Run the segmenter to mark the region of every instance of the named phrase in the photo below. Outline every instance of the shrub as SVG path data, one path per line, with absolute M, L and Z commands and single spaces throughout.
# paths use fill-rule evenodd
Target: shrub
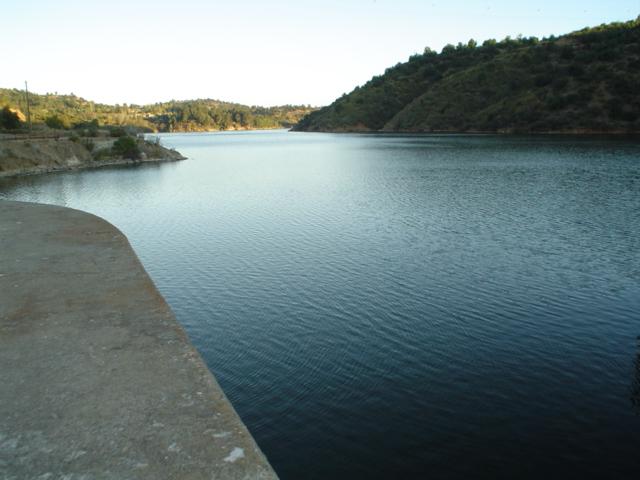
M 567 86 L 569 82 L 567 78 L 565 77 L 559 77 L 554 80 L 552 86 L 555 91 L 564 90 Z
M 541 73 L 543 74 L 538 74 L 534 79 L 534 84 L 538 87 L 543 87 L 549 84 L 553 81 L 553 78 L 551 74 L 547 73 Z
M 20 128 L 21 124 L 18 114 L 12 111 L 7 105 L 0 110 L 0 129 L 12 130 Z
M 112 127 L 110 130 L 110 136 L 116 138 L 128 136 L 126 130 L 122 127 Z
M 45 123 L 49 128 L 62 130 L 60 129 L 65 129 L 66 127 L 62 119 L 55 115 L 51 115 L 53 116 L 50 116 L 45 119 Z
M 574 49 L 570 46 L 566 46 L 561 49 L 561 51 L 560 55 L 562 59 L 567 60 L 573 59 L 575 54 Z
M 111 150 L 107 148 L 102 148 L 92 153 L 93 153 L 93 158 L 95 161 L 99 161 L 107 159 L 111 156 Z
M 80 136 L 87 137 L 97 137 L 99 132 L 98 133 L 99 124 L 97 119 L 92 119 L 94 120 L 88 121 L 78 122 L 74 124 L 73 128 L 78 131 Z
M 578 64 L 573 64 L 568 67 L 568 73 L 573 77 L 580 77 L 584 75 L 584 68 L 582 65 Z
M 139 159 L 141 154 L 140 149 L 137 142 L 135 138 L 128 136 L 122 136 L 115 141 L 112 148 L 112 153 L 117 156 L 122 156 L 123 158 L 134 159 Z

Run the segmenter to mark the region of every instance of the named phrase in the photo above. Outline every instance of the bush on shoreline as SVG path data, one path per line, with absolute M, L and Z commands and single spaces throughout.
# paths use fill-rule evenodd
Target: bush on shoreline
M 112 150 L 113 155 L 118 156 L 129 159 L 135 160 L 141 158 L 141 151 L 135 138 L 128 136 L 121 136 L 114 143 L 111 150 Z

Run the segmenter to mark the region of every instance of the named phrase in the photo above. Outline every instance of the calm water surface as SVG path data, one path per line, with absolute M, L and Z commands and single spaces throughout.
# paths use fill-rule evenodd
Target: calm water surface
M 184 162 L 0 180 L 0 197 L 70 206 L 101 215 L 122 229 L 282 479 L 471 478 L 639 478 L 640 470 L 640 142 L 632 140 L 450 136 L 398 136 L 306 134 L 275 132 L 166 135 L 162 140 L 191 158 Z

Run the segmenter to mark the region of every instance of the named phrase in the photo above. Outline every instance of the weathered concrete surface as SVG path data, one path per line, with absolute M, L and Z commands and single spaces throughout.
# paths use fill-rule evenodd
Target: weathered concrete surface
M 0 479 L 265 479 L 276 476 L 136 257 L 124 235 L 106 221 L 83 212 L 58 207 L 12 202 L 0 202 Z

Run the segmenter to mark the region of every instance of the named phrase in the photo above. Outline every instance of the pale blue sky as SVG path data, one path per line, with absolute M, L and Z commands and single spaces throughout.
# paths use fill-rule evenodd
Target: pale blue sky
M 26 78 L 34 92 L 74 93 L 92 100 L 110 103 L 146 103 L 165 100 L 209 97 L 249 104 L 273 105 L 286 103 L 324 105 L 392 65 L 429 46 L 440 51 L 443 45 L 470 39 L 502 38 L 507 35 L 543 36 L 563 33 L 606 22 L 629 20 L 640 14 L 640 0 L 435 1 L 397 0 L 280 0 L 270 1 L 138 0 L 83 1 L 71 0 L 0 0 L 3 40 L 0 44 L 0 87 L 22 87 Z

